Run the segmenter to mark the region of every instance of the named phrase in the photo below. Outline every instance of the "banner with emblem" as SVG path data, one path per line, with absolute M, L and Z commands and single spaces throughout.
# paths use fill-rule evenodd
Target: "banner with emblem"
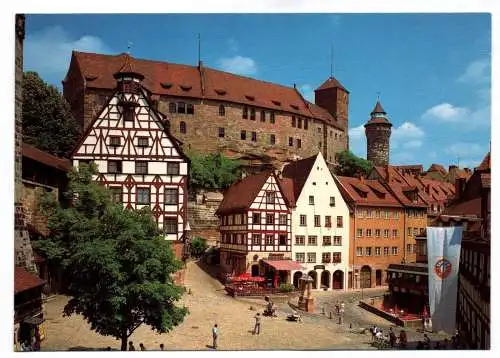
M 427 241 L 429 297 L 430 314 L 433 331 L 443 331 L 451 334 L 455 333 L 458 278 L 460 253 L 463 227 L 459 226 L 454 227 L 427 227 Z

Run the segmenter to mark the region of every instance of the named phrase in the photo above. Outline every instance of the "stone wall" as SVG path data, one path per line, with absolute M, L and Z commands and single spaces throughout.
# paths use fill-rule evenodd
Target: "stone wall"
M 188 201 L 188 211 L 189 221 L 191 228 L 191 238 L 199 236 L 207 240 L 207 246 L 215 246 L 220 236 L 218 226 L 219 228 L 219 221 L 215 213 L 224 196 L 220 193 L 206 192 L 200 192 L 195 195 L 195 200 Z
M 49 231 L 47 227 L 48 220 L 47 216 L 43 215 L 42 214 L 39 207 L 39 199 L 41 194 L 45 191 L 50 191 L 57 200 L 60 191 L 56 188 L 50 188 L 42 187 L 34 183 L 24 181 L 23 186 L 21 200 L 24 209 L 26 224 L 30 231 L 34 231 L 35 233 L 39 233 L 45 236 L 49 234 Z
M 389 164 L 390 137 L 391 133 L 391 127 L 387 125 L 370 125 L 366 127 L 367 147 L 367 160 L 371 162 L 376 166 L 384 166 Z

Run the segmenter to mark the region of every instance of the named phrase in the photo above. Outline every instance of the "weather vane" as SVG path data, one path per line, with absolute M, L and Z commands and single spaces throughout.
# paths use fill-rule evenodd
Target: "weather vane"
M 380 96 L 381 92 L 379 91 L 376 92 L 377 96 L 377 100 L 379 101 L 380 100 Z
M 133 43 L 132 42 L 128 42 L 127 49 L 127 53 L 130 54 L 132 46 L 133 46 Z

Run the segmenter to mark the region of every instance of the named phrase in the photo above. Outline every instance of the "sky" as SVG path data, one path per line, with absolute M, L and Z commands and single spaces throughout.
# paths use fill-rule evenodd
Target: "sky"
M 433 163 L 473 168 L 478 165 L 489 149 L 491 134 L 491 16 L 487 14 L 322 14 L 204 14 L 102 15 L 27 15 L 24 50 L 24 70 L 37 71 L 45 81 L 60 87 L 68 68 L 72 50 L 117 54 L 130 51 L 133 57 L 178 63 L 196 65 L 198 60 L 198 32 L 201 39 L 201 58 L 206 66 L 288 86 L 296 85 L 307 99 L 314 102 L 314 90 L 332 74 L 350 91 L 349 120 L 350 149 L 357 155 L 366 158 L 366 142 L 363 125 L 368 119 L 378 97 L 392 124 L 390 164 L 422 164 L 426 170 Z

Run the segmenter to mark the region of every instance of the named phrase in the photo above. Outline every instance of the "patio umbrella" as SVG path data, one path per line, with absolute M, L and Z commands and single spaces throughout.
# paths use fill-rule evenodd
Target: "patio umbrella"
M 424 313 L 422 313 L 424 317 L 427 317 L 428 315 L 427 307 L 428 306 L 424 305 L 423 312 Z

